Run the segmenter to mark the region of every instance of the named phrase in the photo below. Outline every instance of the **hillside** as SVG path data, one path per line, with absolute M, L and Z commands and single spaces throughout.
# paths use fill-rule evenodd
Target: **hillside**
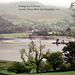
M 5 33 L 13 33 L 14 31 L 14 25 L 10 22 L 9 21 L 4 19 L 0 16 L 0 34 Z
M 6 19 L 10 21 L 11 22 L 16 25 L 17 23 L 17 25 L 21 25 L 22 26 L 23 25 L 27 27 L 28 27 L 28 26 L 33 28 L 34 29 L 40 29 L 40 27 L 54 28 L 53 27 L 56 29 L 59 29 L 64 28 L 64 25 L 67 25 L 65 26 L 67 29 L 72 22 L 73 21 L 71 16 L 72 12 L 73 11 L 71 11 L 67 8 L 56 7 L 52 6 L 46 6 L 38 2 L 31 1 L 29 2 L 20 2 L 14 3 L 4 4 L 0 4 L 0 16 L 1 16 Z M 18 10 L 21 9 L 25 9 L 25 6 L 30 6 L 33 5 L 37 7 L 27 7 L 29 8 L 27 9 L 31 8 L 29 9 L 35 9 L 33 8 L 38 9 L 43 9 L 45 10 Z M 59 25 L 59 28 L 58 28 L 55 26 Z M 36 6 L 40 6 L 38 7 Z

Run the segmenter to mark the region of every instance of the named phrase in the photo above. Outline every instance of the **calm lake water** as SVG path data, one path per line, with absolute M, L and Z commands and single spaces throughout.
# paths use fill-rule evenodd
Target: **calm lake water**
M 7 39 L 0 40 L 0 59 L 3 60 L 17 61 L 22 61 L 20 57 L 20 51 L 19 53 L 20 49 L 25 48 L 28 53 L 28 46 L 31 41 L 31 39 L 20 39 L 14 38 L 16 39 L 6 40 Z M 49 49 L 50 49 L 51 52 L 59 51 L 63 51 L 62 50 L 65 45 L 63 44 L 59 44 L 58 46 L 55 44 L 53 44 L 51 43 L 57 41 L 54 39 L 43 40 L 42 38 L 41 43 L 47 45 L 45 47 L 45 51 Z M 75 39 L 71 39 L 63 38 L 65 39 L 61 38 L 59 39 L 60 43 L 63 39 L 65 42 L 74 41 L 75 41 Z M 40 43 L 40 38 L 38 39 L 33 39 L 33 40 L 36 44 L 37 49 L 38 48 Z M 25 59 L 27 58 L 26 56 Z

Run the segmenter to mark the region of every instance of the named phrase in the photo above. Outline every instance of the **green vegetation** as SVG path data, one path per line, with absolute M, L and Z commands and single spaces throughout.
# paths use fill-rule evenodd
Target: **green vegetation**
M 0 34 L 15 33 L 22 33 L 27 31 L 27 29 L 28 31 L 31 26 L 29 25 L 31 24 L 27 25 L 23 25 L 25 24 L 19 25 L 21 24 L 16 24 L 16 25 L 11 22 L 8 20 L 7 20 L 0 16 Z
M 1 37 L 24 37 L 29 36 L 29 33 L 14 33 L 10 34 L 0 34 Z
M 44 29 L 42 29 L 39 31 L 37 33 L 38 36 L 48 36 L 48 32 L 46 28 Z
M 58 35 L 64 36 L 67 35 L 68 37 L 69 35 L 67 35 L 67 32 L 66 29 L 68 29 L 68 28 L 70 25 L 71 29 L 69 28 L 70 29 L 70 33 L 74 30 L 73 27 L 72 27 L 70 22 L 66 22 L 67 20 L 64 21 L 63 19 L 63 22 L 50 23 L 52 24 L 40 23 L 40 22 L 38 23 L 38 22 L 34 22 L 34 23 L 26 23 L 26 24 L 16 24 L 17 25 L 13 24 L 13 23 L 1 17 L 0 15 L 0 34 L 6 34 L 5 36 L 9 36 L 8 34 L 10 34 L 10 33 L 26 33 L 27 32 L 33 33 L 33 35 L 37 35 L 37 36 L 49 36 L 49 35 L 56 35 L 57 37 Z M 16 35 L 10 35 L 10 37 L 15 37 Z M 22 38 L 23 36 L 27 36 L 27 35 L 20 35 Z M 72 34 L 70 34 L 70 37 Z M 52 32 L 52 34 L 50 34 Z M 19 37 L 19 35 L 17 37 Z M 48 33 L 48 32 L 50 32 Z M 52 21 L 53 22 L 53 21 Z M 47 22 L 48 23 L 48 22 Z M 69 24 L 69 25 L 68 25 Z M 63 26 L 63 27 L 62 27 Z M 72 29 L 72 30 L 71 29 Z M 37 31 L 37 32 L 36 32 Z M 36 33 L 35 32 L 36 32 Z
M 63 53 L 65 57 L 64 56 L 66 63 L 70 63 L 72 69 L 74 67 L 75 69 L 74 65 L 75 67 L 75 40 L 74 42 L 70 41 L 70 42 L 66 44 L 66 45 L 63 49 Z
M 42 53 L 45 46 L 46 45 L 41 45 L 41 41 L 40 40 L 40 45 L 38 49 L 37 50 L 36 45 L 32 40 L 29 45 L 29 52 L 27 53 L 25 49 L 21 49 L 20 51 L 21 55 L 21 59 L 22 59 L 24 63 L 26 62 L 24 58 L 24 53 L 28 58 L 28 62 L 29 64 L 33 64 L 37 67 L 35 67 L 37 73 L 39 73 L 40 64 L 42 61 L 43 57 L 43 53 Z
M 72 72 L 67 72 L 55 73 L 45 73 L 33 74 L 25 74 L 28 75 L 74 75 L 75 73 L 74 71 L 70 71 Z M 19 75 L 21 75 L 20 73 Z
M 8 61 L 0 60 L 0 73 L 11 75 L 36 75 L 36 74 L 25 74 L 21 73 L 17 74 L 13 72 L 10 72 L 6 71 L 7 67 L 11 65 L 11 64 L 15 62 L 11 61 Z M 49 73 L 41 73 L 37 74 L 38 75 L 74 75 L 75 73 L 75 71 L 70 71 L 68 72 L 61 72 Z
M 10 22 L 9 21 L 4 19 L 0 16 L 0 34 L 3 33 L 13 33 L 14 31 L 14 25 Z
M 0 37 L 27 37 L 31 34 L 29 33 L 13 33 L 9 34 L 0 34 Z M 63 36 L 57 35 L 59 36 L 53 35 L 51 34 L 53 34 L 53 32 L 48 32 L 48 34 L 53 36 L 41 36 L 42 37 L 43 38 L 47 37 L 45 38 L 66 38 L 67 36 Z M 37 38 L 38 37 L 40 37 L 40 36 L 32 36 Z M 68 38 L 72 38 L 70 37 L 68 35 Z M 54 32 L 54 34 L 56 34 L 56 32 Z M 59 32 L 58 33 L 59 35 Z M 34 34 L 34 33 L 33 32 L 33 34 Z
M 75 71 L 64 72 L 60 72 L 50 73 L 43 73 L 31 74 L 24 74 L 22 73 L 18 74 L 11 72 L 4 71 L 0 71 L 0 73 L 11 75 L 75 75 Z
M 75 30 L 75 26 L 71 27 L 72 30 L 74 31 Z
M 16 75 L 16 73 L 5 71 L 7 70 L 0 70 L 0 73 L 10 75 Z
M 0 60 L 0 70 L 4 70 L 13 62 L 8 61 Z
M 57 70 L 55 69 L 59 67 L 59 64 L 60 66 L 63 62 L 63 60 L 62 53 L 60 52 L 54 52 L 50 54 L 51 55 L 47 57 L 47 61 L 51 64 L 49 65 L 52 65 L 53 70 Z
M 20 11 L 16 12 L 18 11 L 14 8 L 16 4 L 12 4 L 12 8 L 9 4 L 9 8 L 6 6 L 8 5 L 4 6 L 4 5 L 2 6 L 6 8 L 4 9 L 3 9 L 1 5 L 0 7 L 2 10 L 0 10 L 0 15 L 1 13 L 0 20 L 0 36 L 3 37 L 22 37 L 29 36 L 31 37 L 33 35 L 42 36 L 48 36 L 53 35 L 51 36 L 53 39 L 54 35 L 57 35 L 59 37 L 58 35 L 65 36 L 65 35 L 70 36 L 72 36 L 72 31 L 74 30 L 73 26 L 74 27 L 73 21 L 71 19 L 70 15 L 68 15 L 70 12 L 65 10 L 64 7 L 61 11 L 60 9 L 59 12 L 55 10 L 56 11 L 46 12 L 38 11 L 39 13 L 33 11 L 31 12 L 27 11 L 26 13 L 25 11 L 21 13 Z M 45 45 L 41 45 L 41 39 L 40 41 L 40 45 L 38 49 L 36 48 L 36 44 L 32 41 L 30 42 L 29 47 L 29 52 L 27 53 L 25 49 L 21 49 L 20 51 L 21 55 L 21 60 L 22 58 L 23 62 L 16 62 L 6 61 L 0 60 L 0 73 L 4 73 L 14 75 L 25 75 L 23 74 L 15 74 L 18 73 L 38 73 L 40 74 L 37 74 L 38 75 L 51 75 L 49 74 L 58 75 L 56 74 L 61 75 L 59 74 L 64 75 L 74 75 L 75 73 L 75 71 L 66 72 L 54 73 L 41 73 L 38 72 L 42 72 L 59 71 L 66 71 L 71 69 L 75 70 L 75 42 L 71 42 L 67 43 L 65 47 L 63 48 L 63 52 L 64 53 L 58 52 L 54 52 L 52 53 L 48 50 L 45 51 L 47 52 L 43 52 Z M 29 31 L 31 32 L 30 33 L 32 33 L 31 30 L 35 30 L 32 35 L 31 34 L 27 33 L 24 32 Z M 24 55 L 28 57 L 28 61 L 25 60 Z M 72 6 L 75 4 L 75 2 L 71 4 L 71 8 L 73 8 Z M 71 16 L 75 18 L 75 13 Z M 2 11 L 3 10 L 7 12 L 3 13 Z M 8 8 L 9 10 L 10 11 L 4 10 L 7 9 Z M 75 32 L 73 32 L 73 35 L 75 35 Z M 62 56 L 62 54 L 64 54 L 65 57 Z M 46 59 L 46 61 L 43 61 L 43 59 Z M 31 75 L 35 75 L 35 74 L 31 74 Z M 16 11 L 13 13 L 11 12 Z M 6 14 L 11 13 L 8 15 Z M 75 11 L 73 9 L 71 10 Z M 11 32 L 13 34 L 10 34 Z M 10 72 L 15 72 L 13 73 Z M 30 74 L 25 74 L 28 75 Z M 9 34 L 7 34 L 8 32 Z M 66 13 L 67 11 L 67 14 Z M 49 13 L 51 14 L 48 14 Z M 66 18 L 67 17 L 69 18 Z
M 73 30 L 73 35 L 75 38 L 75 11 L 74 6 L 75 8 L 75 2 L 72 2 L 70 6 L 70 8 L 73 12 L 73 14 L 71 15 L 74 19 L 74 28 L 72 28 Z
M 44 19 L 36 20 L 39 22 L 46 22 L 46 24 L 58 23 L 57 22 L 61 20 L 57 19 L 53 19 L 48 18 Z
M 75 73 L 75 71 L 69 71 L 71 72 L 67 72 L 55 73 L 45 73 L 33 74 L 25 74 L 28 75 L 74 75 Z M 20 73 L 19 75 L 21 75 Z
M 44 46 L 46 45 L 41 45 L 41 39 L 40 41 L 40 45 L 38 50 L 36 47 L 36 45 L 32 40 L 29 45 L 29 49 L 28 52 L 29 50 L 28 54 L 24 48 L 20 50 L 21 56 L 22 61 L 23 59 L 23 64 L 18 63 L 17 62 L 15 66 L 15 63 L 10 66 L 9 66 L 7 70 L 12 72 L 21 73 L 21 72 L 24 73 L 22 72 L 29 73 L 35 73 L 44 72 L 55 71 L 59 70 L 60 71 L 66 71 L 71 69 L 75 69 L 74 65 L 75 65 L 74 61 L 75 61 L 74 57 L 75 59 L 75 47 L 73 46 L 75 46 L 74 42 L 70 42 L 65 45 L 68 45 L 64 47 L 63 50 L 64 56 L 67 58 L 63 58 L 62 55 L 62 53 L 60 52 L 54 52 L 52 53 L 48 50 L 46 50 L 47 51 L 43 53 L 44 48 L 45 49 Z M 26 61 L 24 55 L 28 57 L 28 61 Z M 46 61 L 43 61 L 43 59 L 46 59 Z M 17 66 L 18 64 L 18 68 Z

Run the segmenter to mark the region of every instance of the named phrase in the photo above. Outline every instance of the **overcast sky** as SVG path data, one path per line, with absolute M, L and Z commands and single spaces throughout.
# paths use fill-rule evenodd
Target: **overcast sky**
M 75 2 L 75 0 L 0 0 L 0 3 L 7 3 L 20 1 L 37 1 L 41 3 L 46 5 L 59 6 L 65 7 L 69 8 L 69 7 L 71 3 L 71 2 Z

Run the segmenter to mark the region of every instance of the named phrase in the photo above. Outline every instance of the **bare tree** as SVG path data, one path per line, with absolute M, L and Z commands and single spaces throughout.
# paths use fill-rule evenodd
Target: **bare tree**
M 40 62 L 41 62 L 43 58 L 43 54 L 44 50 L 43 50 L 45 47 L 45 45 L 41 45 L 41 39 L 40 41 L 40 45 L 38 49 L 36 48 L 36 44 L 32 41 L 30 42 L 29 47 L 28 54 L 25 49 L 21 49 L 20 51 L 21 55 L 21 59 L 22 59 L 24 63 L 26 62 L 24 58 L 24 53 L 25 55 L 26 56 L 28 57 L 33 56 L 35 60 L 31 62 L 34 63 L 35 63 L 37 67 L 36 68 L 37 74 L 39 71 Z

